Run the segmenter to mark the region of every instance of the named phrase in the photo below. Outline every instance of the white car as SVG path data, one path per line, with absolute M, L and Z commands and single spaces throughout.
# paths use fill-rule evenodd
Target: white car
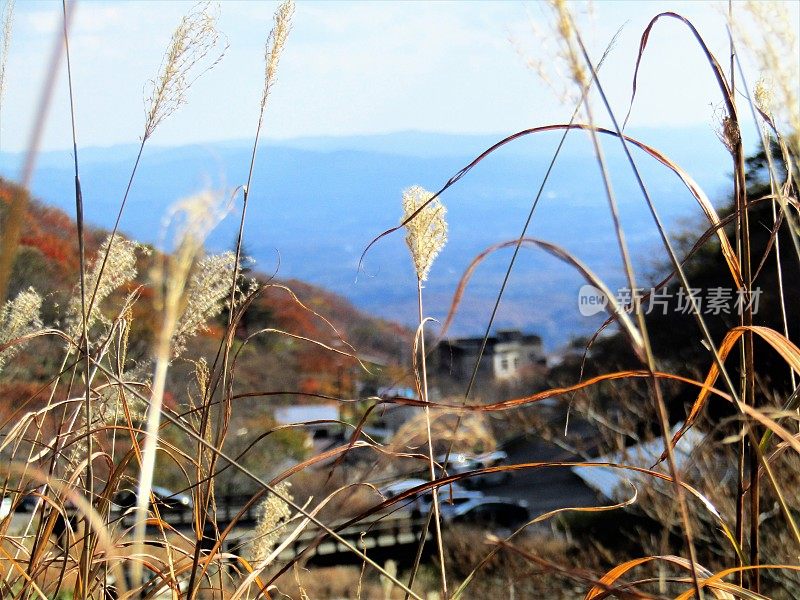
M 483 493 L 479 491 L 466 489 L 456 483 L 452 483 L 438 487 L 438 494 L 440 507 L 443 515 L 447 507 L 452 507 L 473 500 L 483 498 Z M 420 479 L 405 479 L 394 483 L 381 489 L 381 494 L 388 499 L 395 497 L 413 488 L 424 485 L 430 482 Z M 404 501 L 414 516 L 425 514 L 430 510 L 433 496 L 430 489 Z
M 463 453 L 452 453 L 447 462 L 447 474 L 455 475 L 492 467 L 499 465 L 508 459 L 508 455 L 503 451 L 496 451 L 474 456 Z M 464 486 L 470 488 L 494 486 L 506 483 L 510 477 L 510 473 L 506 471 L 489 473 L 467 477 L 462 480 Z M 440 464 L 444 464 L 446 456 L 442 455 L 436 458 Z
M 380 489 L 381 495 L 388 499 L 395 497 L 413 488 L 429 483 L 426 480 L 410 478 L 412 479 L 404 479 L 396 481 L 395 482 Z
M 11 499 L 4 496 L 0 502 L 0 518 L 5 518 L 11 513 L 12 503 Z
M 473 457 L 474 460 L 482 465 L 482 467 L 493 467 L 505 462 L 508 460 L 508 456 L 506 452 L 501 450 L 488 452 Z

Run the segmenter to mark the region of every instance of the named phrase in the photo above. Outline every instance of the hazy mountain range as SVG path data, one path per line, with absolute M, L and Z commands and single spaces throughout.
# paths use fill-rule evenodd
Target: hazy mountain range
M 434 191 L 476 155 L 504 136 L 406 132 L 382 135 L 266 141 L 259 150 L 246 222 L 245 247 L 261 271 L 303 279 L 344 295 L 365 311 L 410 324 L 416 315 L 416 285 L 401 231 L 383 239 L 369 251 L 359 273 L 358 258 L 371 239 L 399 222 L 401 190 L 416 183 Z M 474 256 L 490 245 L 518 236 L 561 133 L 548 133 L 517 140 L 484 160 L 442 198 L 448 209 L 449 243 L 435 264 L 425 290 L 427 313 L 442 319 L 460 276 Z M 529 235 L 555 242 L 575 253 L 614 288 L 622 284 L 619 253 L 597 165 L 585 133 L 572 132 L 567 141 L 533 219 Z M 243 140 L 172 148 L 146 147 L 122 221 L 122 230 L 134 238 L 156 243 L 162 238 L 162 217 L 172 202 L 206 186 L 232 188 L 245 182 L 252 142 Z M 535 250 L 524 250 L 512 275 L 496 324 L 539 332 L 550 348 L 592 330 L 598 319 L 586 319 L 577 313 L 577 290 L 583 282 L 571 268 Z M 729 192 L 730 159 L 710 127 L 631 132 L 668 154 L 690 173 L 717 204 L 724 202 Z M 108 228 L 113 222 L 138 148 L 132 145 L 80 150 L 79 154 L 86 220 Z M 656 231 L 616 139 L 603 139 L 628 241 L 642 281 L 664 260 Z M 657 207 L 673 233 L 700 222 L 700 211 L 678 177 L 639 151 L 636 157 Z M 453 329 L 456 334 L 482 333 L 511 252 L 502 250 L 478 268 Z M 74 214 L 71 152 L 43 152 L 33 184 L 33 195 Z M 213 251 L 233 247 L 241 202 L 238 197 L 236 207 L 207 240 Z M 21 155 L 5 153 L 0 154 L 0 174 L 15 179 Z

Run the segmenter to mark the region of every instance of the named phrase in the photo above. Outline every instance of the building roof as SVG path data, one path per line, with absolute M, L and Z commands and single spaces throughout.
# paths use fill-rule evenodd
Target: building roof
M 274 412 L 274 418 L 280 424 L 288 424 L 324 420 L 339 420 L 339 409 L 337 405 L 299 405 L 295 406 L 276 408 Z
M 604 467 L 571 467 L 572 471 L 594 490 L 611 500 L 617 501 L 622 499 L 620 492 L 622 484 L 627 480 L 634 485 L 648 483 L 652 480 L 651 476 L 636 471 Z M 660 437 L 647 442 L 626 448 L 620 451 L 601 456 L 591 461 L 620 464 L 649 469 L 656 463 L 664 450 L 664 441 Z M 675 465 L 680 471 L 688 464 L 691 453 L 704 438 L 704 434 L 692 427 L 683 436 L 674 448 Z M 672 428 L 671 437 L 675 434 L 683 424 L 679 423 Z M 662 464 L 665 473 L 667 467 Z M 627 495 L 624 490 L 621 495 Z M 659 470 L 657 466 L 654 470 Z
M 534 334 L 524 334 L 518 330 L 498 330 L 495 335 L 488 337 L 486 341 L 486 351 L 490 353 L 497 344 L 502 343 L 517 342 L 522 344 L 541 345 L 541 336 Z M 446 340 L 444 344 L 453 348 L 457 348 L 465 350 L 478 350 L 483 342 L 483 337 L 468 337 L 464 338 L 457 338 Z

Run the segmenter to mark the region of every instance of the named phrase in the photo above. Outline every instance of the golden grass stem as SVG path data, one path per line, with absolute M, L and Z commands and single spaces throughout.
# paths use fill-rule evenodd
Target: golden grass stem
M 618 214 L 617 204 L 601 146 L 594 125 L 593 113 L 587 92 L 588 88 L 581 64 L 582 60 L 588 68 L 600 94 L 611 111 L 598 77 L 597 71 L 588 54 L 580 34 L 563 0 L 558 0 L 555 5 L 561 20 L 562 33 L 569 49 L 575 79 L 580 89 L 589 124 L 592 143 L 603 181 L 626 275 L 631 290 L 636 290 L 636 281 L 623 230 Z M 638 296 L 633 293 L 634 310 L 637 318 L 642 344 L 635 350 L 651 374 L 651 389 L 654 396 L 658 419 L 667 454 L 668 462 L 674 485 L 686 543 L 688 549 L 692 581 L 699 599 L 702 600 L 703 594 L 698 582 L 697 557 L 688 510 L 670 439 L 670 430 L 668 414 L 658 379 L 654 374 L 656 370 L 655 359 L 651 348 L 643 311 Z M 575 42 L 580 50 L 581 60 L 574 46 Z
M 418 331 L 419 341 L 419 359 L 421 379 L 420 391 L 422 400 L 425 404 L 424 408 L 428 446 L 429 470 L 430 477 L 432 482 L 436 480 L 436 469 L 434 457 L 434 445 L 431 432 L 431 423 L 428 390 L 427 367 L 424 326 L 425 320 L 423 308 L 422 279 L 417 277 L 417 292 L 419 327 Z M 444 600 L 448 600 L 448 593 L 446 571 L 441 523 L 439 496 L 439 489 L 435 487 L 432 491 L 432 498 L 433 516 L 435 523 L 437 550 L 440 563 L 442 596 Z
M 62 0 L 64 50 L 67 69 L 74 168 L 77 241 L 78 247 L 81 320 L 81 340 L 86 380 L 84 404 L 84 412 L 86 423 L 87 455 L 85 478 L 86 491 L 90 503 L 94 503 L 93 442 L 91 431 L 93 420 L 91 398 L 91 388 L 89 384 L 90 364 L 86 304 L 85 259 L 83 206 L 79 170 L 76 125 L 75 120 L 75 105 L 73 89 L 66 0 Z M 87 520 L 84 524 L 84 541 L 81 557 L 81 576 L 79 580 L 82 586 L 80 592 L 81 598 L 87 599 L 89 584 L 89 574 L 94 543 L 91 527 Z
M 278 64 L 290 30 L 294 7 L 293 0 L 285 0 L 277 9 L 273 18 L 273 27 L 268 35 L 265 47 L 265 61 L 264 84 L 246 182 L 242 187 L 243 203 L 237 235 L 228 310 L 227 331 L 221 342 L 222 358 L 221 391 L 228 398 L 229 357 L 234 335 L 234 317 L 241 265 L 244 228 L 259 142 L 270 92 L 276 81 Z M 196 588 L 195 583 L 200 554 L 201 539 L 207 510 L 203 510 L 203 518 L 198 519 L 198 537 L 195 547 L 195 555 L 189 580 L 189 599 L 194 598 Z M 207 394 L 203 399 L 204 407 L 201 419 L 200 434 L 205 437 L 208 425 L 211 395 Z M 205 509 L 212 496 L 212 487 L 210 481 L 204 495 L 198 494 L 198 504 L 202 504 Z M 215 466 L 215 456 L 212 455 L 208 470 L 213 473 Z M 221 428 L 217 436 L 217 446 L 221 446 L 223 433 Z M 226 402 L 220 402 L 220 410 L 225 411 Z M 200 451 L 198 458 L 203 457 Z M 220 354 L 218 350 L 217 360 Z

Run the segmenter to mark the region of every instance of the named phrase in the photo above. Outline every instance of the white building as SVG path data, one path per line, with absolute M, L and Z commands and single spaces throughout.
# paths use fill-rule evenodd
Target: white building
M 492 376 L 495 381 L 509 381 L 518 379 L 535 368 L 546 365 L 546 358 L 543 351 L 541 337 L 533 334 L 524 334 L 518 330 L 502 330 L 487 339 L 479 373 Z M 479 354 L 483 337 L 454 339 L 445 341 L 439 346 L 439 367 L 441 371 L 446 372 L 458 379 L 469 378 Z

